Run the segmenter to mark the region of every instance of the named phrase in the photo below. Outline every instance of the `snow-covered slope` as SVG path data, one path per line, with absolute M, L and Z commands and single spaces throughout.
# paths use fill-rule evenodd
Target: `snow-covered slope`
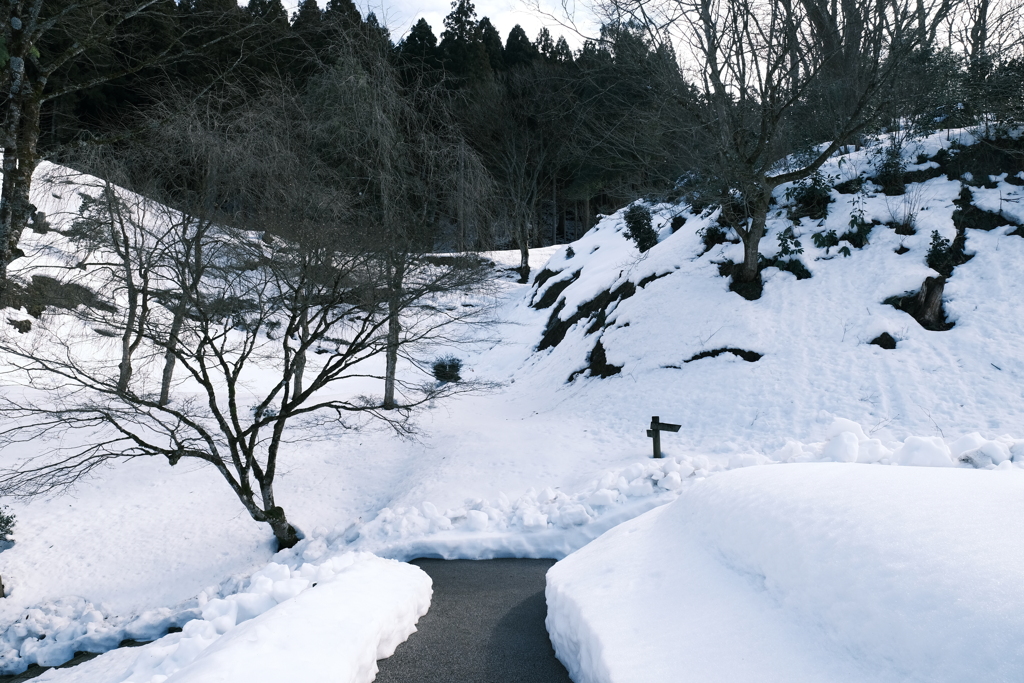
M 427 407 L 415 416 L 416 436 L 405 440 L 374 424 L 332 439 L 288 443 L 282 453 L 276 498 L 307 537 L 295 549 L 273 556 L 270 531 L 252 522 L 214 471 L 139 460 L 96 472 L 66 495 L 10 503 L 18 518 L 15 546 L 0 553 L 0 571 L 10 595 L 0 603 L 4 671 L 16 671 L 35 661 L 26 643 L 63 632 L 80 649 L 103 650 L 125 637 L 154 638 L 202 612 L 200 603 L 244 591 L 251 575 L 273 562 L 294 572 L 356 549 L 402 560 L 426 554 L 447 557 L 564 556 L 622 521 L 686 494 L 698 479 L 728 469 L 776 463 L 826 460 L 1016 469 L 1024 460 L 1024 316 L 1023 240 L 1010 224 L 988 231 L 968 229 L 966 247 L 975 257 L 956 268 L 944 291 L 949 331 L 931 332 L 883 300 L 916 290 L 933 272 L 925 263 L 933 229 L 950 240 L 961 182 L 940 176 L 910 184 L 906 196 L 886 197 L 869 186 L 860 194 L 833 192 L 829 215 L 821 225 L 806 218 L 794 227 L 810 280 L 768 267 L 762 298 L 751 302 L 730 291 L 716 263 L 741 258 L 738 244 L 720 244 L 706 254 L 698 231 L 716 222 L 716 214 L 695 214 L 683 204 L 652 207 L 661 241 L 644 255 L 623 235 L 622 212 L 606 218 L 573 245 L 535 251 L 531 285 L 504 281 L 496 298 L 466 297 L 465 304 L 494 306 L 497 322 L 460 347 L 422 349 L 425 358 L 452 351 L 464 361 L 464 375 L 492 383 L 494 388 Z M 865 221 L 889 222 L 916 210 L 917 233 L 907 237 L 882 224 L 873 227 L 867 245 L 845 256 L 813 247 L 812 233 L 848 229 L 851 211 L 862 210 Z M 26 236 L 17 272 L 60 275 L 69 244 L 57 231 Z M 1003 176 L 971 189 L 976 206 L 1022 222 L 1021 186 Z M 873 150 L 839 156 L 825 171 L 841 180 L 872 173 Z M 664 460 L 652 461 L 645 431 L 652 415 L 683 425 L 680 433 L 663 435 Z M 770 256 L 788 222 L 784 186 L 761 249 Z M 74 210 L 74 192 L 64 187 L 59 200 L 42 191 L 36 202 L 60 229 L 60 211 Z M 944 132 L 905 150 L 909 162 L 951 144 Z M 722 348 L 759 354 L 753 363 L 733 353 L 693 358 Z M 869 343 L 884 331 L 897 339 L 892 351 Z M 358 383 L 344 390 L 357 394 L 381 389 Z M 34 453 L 28 445 L 1 457 L 20 458 Z M 29 319 L 27 311 L 4 311 L 5 318 Z M 687 219 L 674 233 L 670 226 L 675 216 Z M 605 358 L 591 355 L 599 340 Z

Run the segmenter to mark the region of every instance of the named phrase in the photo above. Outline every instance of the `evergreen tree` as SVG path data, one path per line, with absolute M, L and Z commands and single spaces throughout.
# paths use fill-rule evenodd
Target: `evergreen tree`
M 505 66 L 504 55 L 504 48 L 498 31 L 487 17 L 483 17 L 479 22 L 477 26 L 477 38 L 482 44 L 487 55 L 491 70 L 496 73 L 504 70 Z
M 544 27 L 539 33 L 534 45 L 537 53 L 548 61 L 553 61 L 555 48 L 554 41 L 548 28 Z
M 325 24 L 332 25 L 344 31 L 349 31 L 358 27 L 362 22 L 362 18 L 358 10 L 352 0 L 328 0 L 324 13 L 324 20 Z
M 457 0 L 452 3 L 452 10 L 444 20 L 445 30 L 442 34 L 439 49 L 445 68 L 454 75 L 471 82 L 478 82 L 485 79 L 491 75 L 490 61 L 477 29 L 477 25 L 475 9 L 471 0 Z
M 511 69 L 521 65 L 526 65 L 532 63 L 537 56 L 536 50 L 534 46 L 530 41 L 521 26 L 517 24 L 510 32 L 506 41 L 504 53 L 506 68 Z
M 299 4 L 292 18 L 292 27 L 296 32 L 307 35 L 319 32 L 322 28 L 323 12 L 315 0 L 302 0 Z
M 246 8 L 250 15 L 254 18 L 260 19 L 268 23 L 272 23 L 288 27 L 288 15 L 282 4 L 281 0 L 250 0 Z
M 573 64 L 573 54 L 564 37 L 560 36 L 555 45 L 551 58 L 554 63 L 561 64 Z
M 369 47 L 378 46 L 385 48 L 391 48 L 390 31 L 378 21 L 375 13 L 372 12 L 367 15 L 364 28 L 368 41 Z
M 437 68 L 440 63 L 438 58 L 437 39 L 433 33 L 432 28 L 422 16 L 412 28 L 409 33 L 402 41 L 399 46 L 399 52 L 404 61 L 418 63 L 431 68 Z

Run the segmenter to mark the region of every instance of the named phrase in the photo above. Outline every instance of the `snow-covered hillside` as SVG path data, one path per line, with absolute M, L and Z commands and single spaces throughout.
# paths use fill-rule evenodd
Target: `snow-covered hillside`
M 97 471 L 67 495 L 9 502 L 19 519 L 14 546 L 0 553 L 0 572 L 10 597 L 0 602 L 1 668 L 12 673 L 36 662 L 52 666 L 76 650 L 102 651 L 127 638 L 152 639 L 201 615 L 208 602 L 251 590 L 257 571 L 283 572 L 278 581 L 309 581 L 306 574 L 355 550 L 401 560 L 417 557 L 563 557 L 627 519 L 690 494 L 723 470 L 815 461 L 859 463 L 839 472 L 896 464 L 1008 470 L 991 476 L 1024 477 L 1024 277 L 1024 241 L 1016 224 L 1024 223 L 1024 175 L 951 179 L 932 158 L 954 141 L 974 143 L 968 132 L 934 135 L 904 150 L 912 182 L 904 195 L 886 196 L 868 181 L 860 192 L 833 192 L 827 219 L 789 221 L 786 187 L 780 188 L 761 253 L 773 256 L 781 232 L 792 227 L 809 280 L 769 266 L 760 299 L 748 301 L 732 291 L 718 264 L 743 257 L 740 245 L 725 242 L 705 251 L 701 233 L 719 217 L 678 203 L 652 206 L 660 243 L 642 255 L 624 235 L 623 211 L 608 217 L 574 244 L 535 251 L 530 285 L 503 280 L 496 298 L 465 302 L 493 305 L 498 322 L 459 347 L 423 349 L 425 355 L 455 353 L 464 363 L 464 376 L 489 382 L 493 388 L 439 402 L 414 415 L 415 438 L 403 439 L 375 424 L 334 438 L 288 443 L 282 455 L 276 497 L 307 539 L 275 556 L 270 531 L 252 522 L 216 472 L 140 459 Z M 953 217 L 968 179 L 974 208 L 1003 215 L 1006 224 L 966 230 L 967 261 L 956 266 L 943 294 L 948 330 L 930 331 L 885 300 L 916 291 L 933 272 L 926 261 L 934 230 L 952 242 L 958 236 Z M 15 262 L 15 274 L 61 276 L 59 255 L 68 250 L 52 195 L 41 194 L 35 202 L 54 217 L 55 231 L 24 236 L 25 258 Z M 48 672 L 42 680 L 73 680 L 74 671 L 94 671 L 88 681 L 121 681 L 138 657 L 170 645 L 161 640 L 137 651 L 120 650 L 73 669 Z M 873 175 L 878 147 L 838 156 L 823 171 L 839 183 Z M 815 247 L 813 233 L 847 233 L 852 213 L 873 227 L 864 246 Z M 645 431 L 652 416 L 683 425 L 678 434 L 663 434 L 664 460 L 653 460 Z M 34 454 L 31 444 L 3 453 L 5 463 Z M 914 217 L 917 233 L 904 236 L 888 225 L 904 222 Z M 893 350 L 870 343 L 884 332 L 897 342 Z M 345 390 L 354 394 L 381 389 L 358 383 Z M 25 310 L 4 314 L 14 321 L 31 319 Z M 910 473 L 906 486 L 929 486 Z M 64 210 L 73 209 L 72 192 L 62 199 Z

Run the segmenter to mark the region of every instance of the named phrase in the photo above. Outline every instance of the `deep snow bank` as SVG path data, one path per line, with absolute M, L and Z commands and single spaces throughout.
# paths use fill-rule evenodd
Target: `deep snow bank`
M 557 654 L 577 683 L 673 682 L 854 681 L 1020 681 L 1024 676 L 1024 586 L 1019 572 L 1024 563 L 1024 474 L 1015 468 L 1006 471 L 828 464 L 757 467 L 723 473 L 694 483 L 677 501 L 623 524 L 556 564 L 547 575 L 548 628 Z
M 116 650 L 72 669 L 47 671 L 40 681 L 107 683 L 200 683 L 219 681 L 276 682 L 293 680 L 306 682 L 367 683 L 377 675 L 376 660 L 388 657 L 415 629 L 416 622 L 429 609 L 432 580 L 418 567 L 361 553 L 347 553 L 318 564 L 304 563 L 297 571 L 273 562 L 252 577 L 246 590 L 204 603 L 201 617 L 185 624 L 184 629 L 135 650 Z

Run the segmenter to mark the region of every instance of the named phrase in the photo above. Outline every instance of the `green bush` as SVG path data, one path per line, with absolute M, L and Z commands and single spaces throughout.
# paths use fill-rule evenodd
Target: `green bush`
M 874 181 L 881 186 L 883 193 L 890 196 L 903 195 L 906 190 L 905 181 L 906 165 L 903 159 L 900 146 L 893 144 L 885 149 L 882 156 L 882 161 L 878 168 Z
M 824 248 L 828 255 L 830 248 L 838 246 L 839 239 L 835 230 L 830 230 L 827 232 L 822 231 L 812 234 L 812 240 L 816 248 Z
M 803 253 L 802 245 L 795 235 L 792 227 L 788 227 L 778 234 L 779 249 L 778 256 L 783 257 L 799 254 Z
M 717 224 L 711 224 L 699 230 L 698 232 L 704 247 L 704 253 L 710 251 L 714 246 L 728 242 L 726 230 Z
M 796 221 L 803 217 L 808 217 L 815 220 L 822 219 L 827 216 L 829 204 L 833 201 L 831 195 L 832 186 L 830 178 L 819 172 L 816 172 L 807 178 L 796 183 L 785 192 L 786 199 L 793 201 L 794 205 L 789 211 L 790 220 Z
M 950 277 L 956 264 L 956 260 L 952 243 L 947 239 L 942 237 L 937 230 L 932 232 L 931 240 L 931 244 L 926 257 L 926 262 L 929 267 L 946 277 Z
M 14 514 L 9 512 L 9 507 L 5 505 L 0 508 L 0 542 L 9 543 L 13 541 L 11 537 L 16 522 L 16 518 Z
M 457 382 L 461 381 L 460 373 L 462 365 L 462 361 L 458 358 L 452 355 L 448 355 L 437 358 L 432 365 L 433 374 L 436 379 L 441 382 Z
M 633 241 L 642 253 L 647 251 L 657 244 L 657 235 L 652 226 L 652 218 L 649 209 L 641 204 L 634 204 L 625 212 L 626 236 Z

